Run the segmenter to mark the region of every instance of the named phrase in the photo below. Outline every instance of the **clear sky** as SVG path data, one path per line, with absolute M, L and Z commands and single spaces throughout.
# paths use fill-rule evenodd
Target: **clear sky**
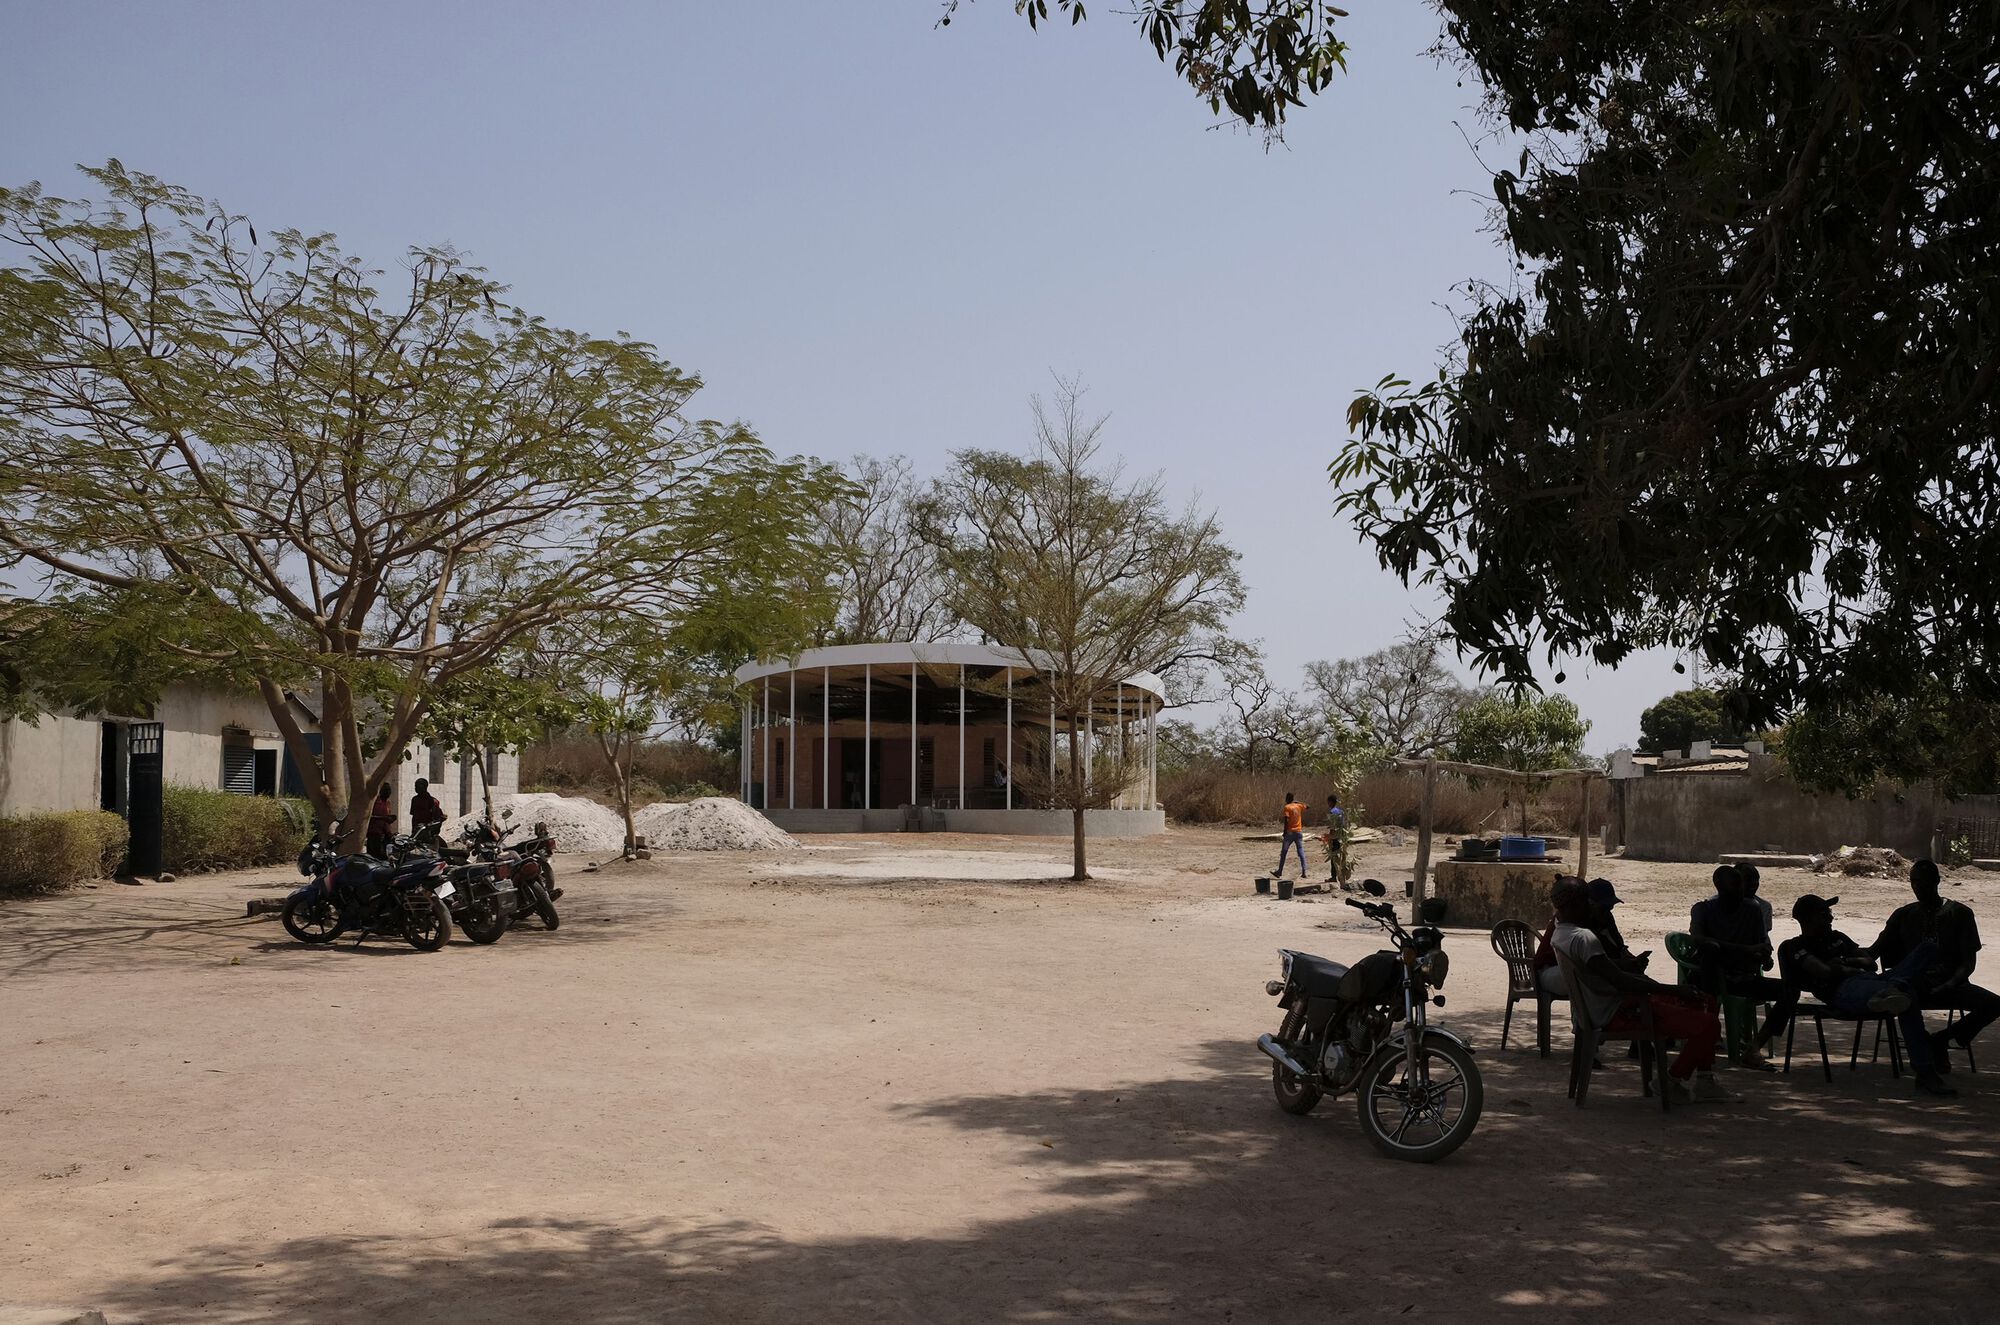
M 1084 375 L 1113 450 L 1217 508 L 1252 590 L 1238 633 L 1265 641 L 1276 677 L 1295 685 L 1305 661 L 1379 649 L 1435 604 L 1402 588 L 1332 510 L 1324 468 L 1344 440 L 1347 400 L 1387 372 L 1426 375 L 1451 337 L 1453 286 L 1506 269 L 1487 229 L 1473 90 L 1427 56 L 1438 22 L 1418 3 L 1352 4 L 1350 74 L 1297 116 L 1281 148 L 1223 128 L 1108 5 L 1082 25 L 1031 33 L 1007 0 L 974 0 L 943 30 L 936 0 L 660 0 L 656 3 L 32 3 L 0 0 L 0 181 L 88 196 L 72 165 L 112 158 L 219 199 L 260 225 L 335 231 L 349 251 L 388 265 L 413 243 L 452 243 L 511 284 L 518 302 L 560 324 L 637 333 L 707 379 L 701 413 L 747 420 L 777 449 L 828 456 L 902 453 L 936 473 L 954 447 L 1025 447 L 1030 393 L 1047 389 L 1052 371 Z M 1612 672 L 1571 665 L 1565 687 L 1594 723 L 1588 747 L 1599 753 L 1635 738 L 1638 710 L 1683 682 L 1657 654 Z

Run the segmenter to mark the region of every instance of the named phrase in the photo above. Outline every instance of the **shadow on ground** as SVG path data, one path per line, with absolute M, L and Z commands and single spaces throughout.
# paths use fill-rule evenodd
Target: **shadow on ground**
M 1581 1112 L 1563 1098 L 1562 1059 L 1484 1051 L 1489 1113 L 1459 1156 L 1426 1168 L 1377 1157 L 1358 1132 L 1350 1101 L 1332 1101 L 1307 1120 L 1280 1115 L 1268 1095 L 1268 1074 L 1246 1042 L 1204 1044 L 1173 1073 L 1103 1089 L 943 1097 L 908 1107 L 889 1125 L 952 1129 L 1018 1144 L 1015 1162 L 1044 1209 L 1024 1217 L 971 1218 L 925 1236 L 785 1236 L 767 1225 L 671 1215 L 556 1220 L 529 1214 L 415 1240 L 359 1234 L 218 1247 L 135 1275 L 102 1303 L 123 1319 L 204 1319 L 718 1321 L 1249 1321 L 1302 1317 L 1568 1320 L 1759 1316 L 1767 1320 L 1986 1319 L 1999 1280 L 1991 1235 L 2000 1217 L 1999 1091 L 1938 1107 L 1914 1102 L 1883 1072 L 1746 1081 L 1743 1103 L 1661 1113 L 1637 1093 L 1635 1069 L 1614 1062 Z M 853 1226 L 883 1226 L 871 1191 L 854 1192 Z M 1497 1041 L 1497 1023 L 1469 1026 L 1484 1045 Z

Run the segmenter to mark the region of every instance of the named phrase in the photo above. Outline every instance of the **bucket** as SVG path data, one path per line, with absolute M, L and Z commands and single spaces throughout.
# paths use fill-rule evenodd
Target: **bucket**
M 1293 897 L 1294 881 L 1287 878 L 1281 878 L 1277 879 L 1278 893 L 1278 900 L 1289 900 Z
M 1540 861 L 1546 858 L 1546 840 L 1540 837 L 1508 836 L 1501 840 L 1499 856 L 1502 861 Z
M 1270 878 L 1266 876 L 1259 876 L 1254 881 L 1255 892 L 1260 895 L 1267 895 L 1271 892 L 1270 883 Z

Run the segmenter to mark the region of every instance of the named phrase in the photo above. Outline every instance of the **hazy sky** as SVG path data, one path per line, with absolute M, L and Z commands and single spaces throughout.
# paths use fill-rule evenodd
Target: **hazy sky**
M 1426 375 L 1452 334 L 1452 287 L 1506 269 L 1485 228 L 1473 90 L 1426 56 L 1436 18 L 1417 3 L 1350 4 L 1351 73 L 1297 117 L 1282 148 L 1224 128 L 1107 6 L 1080 27 L 1031 33 L 1007 0 L 974 0 L 943 30 L 936 0 L 601 3 L 0 3 L 0 181 L 88 195 L 72 165 L 112 157 L 220 200 L 260 225 L 335 231 L 348 251 L 390 264 L 412 243 L 455 244 L 512 286 L 518 302 L 560 324 L 637 333 L 707 379 L 701 413 L 746 419 L 777 449 L 826 456 L 903 453 L 934 473 L 952 448 L 1026 446 L 1029 393 L 1047 390 L 1052 370 L 1086 377 L 1112 449 L 1218 508 L 1252 591 L 1238 633 L 1265 641 L 1276 677 L 1295 685 L 1305 661 L 1379 649 L 1434 605 L 1404 590 L 1333 513 L 1324 468 L 1343 440 L 1347 400 L 1388 371 Z M 1635 737 L 1638 710 L 1681 683 L 1662 654 L 1609 673 L 1572 665 L 1566 687 L 1594 724 L 1588 746 L 1599 753 Z

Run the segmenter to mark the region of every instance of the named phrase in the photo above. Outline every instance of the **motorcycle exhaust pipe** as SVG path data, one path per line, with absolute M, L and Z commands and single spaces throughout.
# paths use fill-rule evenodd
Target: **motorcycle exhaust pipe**
M 1267 1033 L 1259 1037 L 1257 1047 L 1265 1054 L 1294 1074 L 1302 1078 L 1309 1078 L 1313 1075 L 1308 1069 L 1301 1065 L 1277 1042 L 1273 1036 Z

